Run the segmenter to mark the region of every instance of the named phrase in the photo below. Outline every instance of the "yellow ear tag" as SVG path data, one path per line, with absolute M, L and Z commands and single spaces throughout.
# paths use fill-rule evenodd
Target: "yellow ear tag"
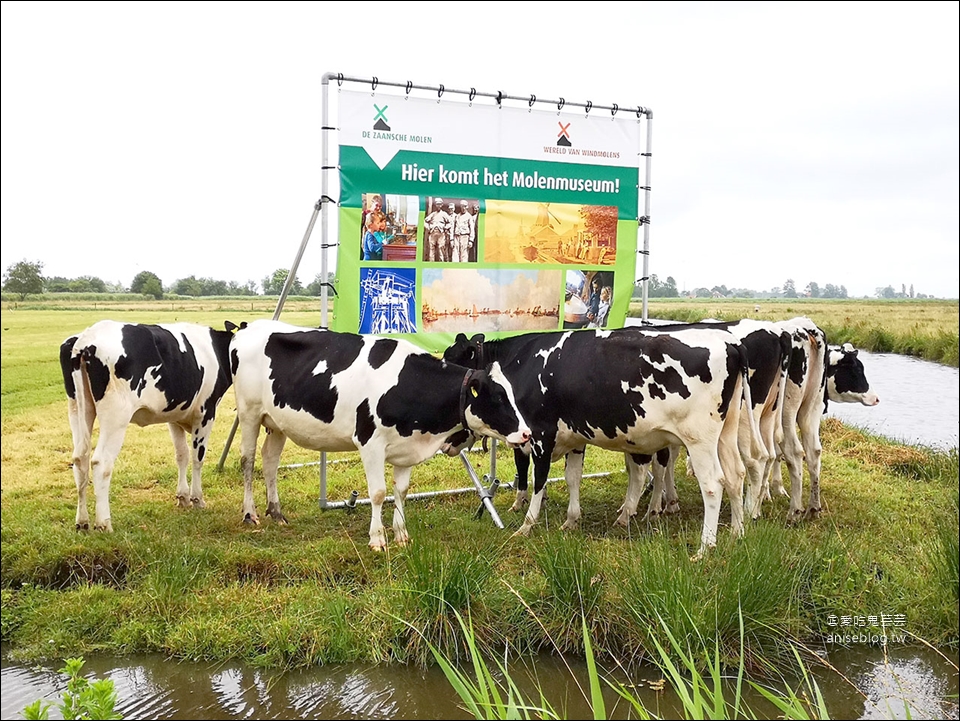
M 478 392 L 476 389 L 476 388 L 471 387 L 471 392 L 474 398 L 478 397 Z

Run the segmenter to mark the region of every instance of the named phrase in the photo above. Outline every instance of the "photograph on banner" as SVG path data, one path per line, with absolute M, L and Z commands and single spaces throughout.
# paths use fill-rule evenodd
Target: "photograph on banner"
M 416 271 L 412 268 L 405 268 L 376 266 L 360 268 L 360 317 L 359 332 L 377 334 L 414 333 L 418 331 L 416 320 Z
M 563 271 L 558 269 L 448 268 L 431 268 L 423 269 L 422 298 L 422 332 L 460 332 L 539 331 L 559 329 L 560 297 L 564 279 Z
M 417 257 L 417 230 L 419 218 L 419 197 L 415 195 L 404 195 L 373 193 L 363 193 L 362 198 L 361 251 L 361 261 L 415 261 Z
M 614 275 L 613 271 L 606 271 L 569 269 L 566 274 L 563 329 L 596 328 L 607 327 L 610 309 L 613 301 Z
M 474 198 L 428 196 L 425 200 L 425 212 L 422 236 L 423 251 L 421 255 L 422 260 L 428 262 L 451 262 L 456 263 L 477 262 L 478 232 L 480 209 L 479 200 Z
M 608 265 L 616 264 L 617 251 L 618 208 L 614 206 L 580 205 L 560 203 L 487 200 L 485 215 L 485 236 L 483 261 L 489 263 L 525 263 Z

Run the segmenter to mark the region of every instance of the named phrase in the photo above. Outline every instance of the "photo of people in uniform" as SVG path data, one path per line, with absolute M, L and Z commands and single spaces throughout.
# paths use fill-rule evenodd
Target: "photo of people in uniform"
M 478 229 L 480 213 L 480 200 L 463 198 L 447 198 L 435 196 L 426 198 L 423 234 L 423 250 L 422 259 L 429 262 L 460 263 L 476 262 L 479 236 Z

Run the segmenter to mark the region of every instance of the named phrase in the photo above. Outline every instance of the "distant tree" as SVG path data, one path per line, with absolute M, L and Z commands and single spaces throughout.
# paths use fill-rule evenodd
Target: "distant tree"
M 154 295 L 144 290 L 144 286 L 151 280 L 156 280 L 156 287 L 161 287 L 160 295 L 156 298 L 162 297 L 162 283 L 160 279 L 155 273 L 148 271 L 142 271 L 133 278 L 130 287 L 130 292 L 136 294 Z
M 668 276 L 663 287 L 663 297 L 678 297 L 679 293 L 677 287 L 675 278 L 671 276 Z
M 910 286 L 909 292 L 909 296 L 911 299 L 915 298 L 914 287 L 912 283 Z
M 783 290 L 783 296 L 787 298 L 797 298 L 795 283 L 793 279 L 789 279 L 784 283 Z
M 877 288 L 875 292 L 877 298 L 886 299 L 891 299 L 896 297 L 896 292 L 892 286 L 888 285 L 888 286 L 881 288 Z
M 286 282 L 289 272 L 287 269 L 279 268 L 274 271 L 272 275 L 264 278 L 262 282 L 263 291 L 265 295 L 280 295 Z M 295 278 L 291 287 L 290 293 L 296 295 L 303 295 L 303 288 L 298 278 Z
M 245 284 L 241 285 L 235 281 L 230 281 L 228 284 L 228 294 L 242 296 L 253 296 L 258 295 L 258 287 L 256 282 L 252 280 L 248 280 Z
M 313 280 L 304 288 L 304 294 L 308 296 L 321 296 L 323 287 L 321 274 L 317 274 Z M 332 287 L 335 287 L 336 277 L 332 274 L 328 273 L 328 286 L 327 290 L 328 298 L 333 296 Z
M 902 283 L 900 297 L 907 297 L 906 285 Z
M 192 275 L 185 278 L 177 279 L 171 286 L 171 292 L 180 295 L 198 297 L 202 295 L 202 283 Z
M 42 275 L 43 264 L 39 262 L 30 262 L 25 259 L 8 267 L 4 274 L 3 287 L 4 291 L 17 294 L 22 302 L 30 294 L 42 294 L 44 287 L 44 279 Z
M 779 287 L 773 287 L 770 291 L 770 296 L 773 297 L 779 297 L 781 294 L 781 288 Z
M 725 285 L 718 285 L 720 286 L 715 286 L 711 289 L 712 293 L 717 293 L 724 297 L 727 297 L 731 294 Z
M 70 292 L 70 280 L 64 277 L 59 276 L 55 276 L 44 280 L 44 288 L 45 292 L 54 293 Z
M 839 298 L 848 298 L 848 294 L 847 289 L 842 284 L 839 288 Z
M 713 293 L 711 290 L 704 287 L 694 289 L 694 296 L 698 298 L 708 298 L 712 297 Z
M 142 287 L 141 293 L 146 296 L 150 296 L 157 300 L 161 300 L 163 297 L 163 289 L 159 278 L 155 276 L 151 278 L 148 278 Z
M 807 296 L 813 298 L 817 298 L 821 297 L 821 292 L 819 286 L 816 282 L 811 281 L 806 287 L 805 292 Z

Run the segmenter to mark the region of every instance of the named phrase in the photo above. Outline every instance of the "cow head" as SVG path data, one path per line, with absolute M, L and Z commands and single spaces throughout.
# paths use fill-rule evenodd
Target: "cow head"
M 494 363 L 485 370 L 475 370 L 465 374 L 460 401 L 463 426 L 475 434 L 493 437 L 503 441 L 512 447 L 521 446 L 529 441 L 531 436 L 530 429 L 516 405 L 513 388 L 502 372 L 499 363 Z
M 866 406 L 876 406 L 880 401 L 876 393 L 871 391 L 865 373 L 863 364 L 857 357 L 858 352 L 849 342 L 840 347 L 830 347 L 828 355 L 827 374 L 827 397 L 833 402 L 860 403 Z
M 469 339 L 462 333 L 458 333 L 453 344 L 444 351 L 443 358 L 446 362 L 474 369 L 482 368 L 484 334 L 477 334 Z

